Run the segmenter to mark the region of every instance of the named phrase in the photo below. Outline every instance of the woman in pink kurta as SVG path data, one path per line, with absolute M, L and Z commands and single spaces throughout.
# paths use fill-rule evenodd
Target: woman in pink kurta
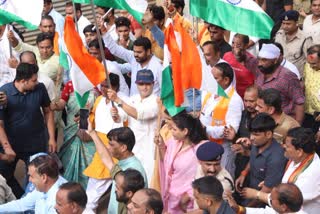
M 159 148 L 162 167 L 160 171 L 161 175 L 161 191 L 164 204 L 164 209 L 171 214 L 183 213 L 189 210 L 193 209 L 193 196 L 191 183 L 194 179 L 198 165 L 198 161 L 196 157 L 196 150 L 207 138 L 206 133 L 199 120 L 194 118 L 191 115 L 185 114 L 174 116 L 173 119 L 174 124 L 173 124 L 171 129 L 173 137 L 166 142 L 159 143 Z

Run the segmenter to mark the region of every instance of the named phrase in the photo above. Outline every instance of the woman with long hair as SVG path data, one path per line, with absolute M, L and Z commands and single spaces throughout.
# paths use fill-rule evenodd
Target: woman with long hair
M 197 118 L 193 118 L 191 115 L 185 114 L 180 114 L 172 118 L 173 122 L 171 129 L 172 137 L 167 142 L 163 142 L 162 138 L 158 136 L 155 137 L 155 143 L 158 145 L 162 167 L 160 172 L 161 176 L 161 189 L 165 210 L 166 211 L 173 214 L 179 213 L 183 213 L 193 208 L 193 196 L 191 183 L 195 176 L 198 164 L 198 161 L 196 155 L 196 151 L 199 146 L 207 140 L 205 129 Z

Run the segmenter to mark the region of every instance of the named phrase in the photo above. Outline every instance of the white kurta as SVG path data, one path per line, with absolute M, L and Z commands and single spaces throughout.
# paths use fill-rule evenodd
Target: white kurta
M 303 201 L 304 199 L 302 210 L 306 212 L 307 213 L 318 213 L 320 209 L 320 173 L 319 169 L 320 163 L 319 155 L 315 154 L 312 162 L 298 177 L 295 183 L 295 185 L 297 185 L 301 191 L 303 196 Z M 289 178 L 296 168 L 298 168 L 299 164 L 294 164 L 294 162 L 291 162 L 282 179 L 282 183 L 287 183 Z
M 152 94 L 150 96 L 142 100 L 141 99 L 140 95 L 135 95 L 130 98 L 131 103 L 128 103 L 137 110 L 138 115 L 137 120 L 129 116 L 129 126 L 133 131 L 135 135 L 136 142 L 133 151 L 135 155 L 141 162 L 146 172 L 149 185 L 153 174 L 155 149 L 154 142 L 154 136 L 157 125 L 157 118 L 159 111 L 157 101 L 157 97 Z

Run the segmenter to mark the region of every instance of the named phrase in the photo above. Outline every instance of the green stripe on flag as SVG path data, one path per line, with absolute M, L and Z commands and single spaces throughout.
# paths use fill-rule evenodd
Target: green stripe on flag
M 134 10 L 127 4 L 126 0 L 106 0 L 94 0 L 94 4 L 98 6 L 108 7 L 112 8 L 117 9 L 127 10 L 142 26 L 142 19 L 144 14 L 139 12 L 139 11 Z
M 18 23 L 31 30 L 35 30 L 38 29 L 38 26 L 34 25 L 31 23 L 22 19 L 22 18 L 4 10 L 0 9 L 0 25 L 10 24 L 10 23 L 14 22 Z
M 270 34 L 274 24 L 273 20 L 265 13 L 258 11 L 251 10 L 247 9 L 219 0 L 190 0 L 190 11 L 191 15 L 202 18 L 210 23 L 220 26 L 228 30 L 243 34 L 266 39 L 270 39 Z
M 89 97 L 90 91 L 88 91 L 81 96 L 80 94 L 75 91 L 74 91 L 77 102 L 80 108 L 84 108 L 86 104 Z
M 73 0 L 73 2 L 77 3 L 86 4 L 90 4 L 90 0 Z
M 167 110 L 169 112 L 170 116 L 174 116 L 179 113 L 185 109 L 184 107 L 177 107 L 173 104 L 175 103 L 173 85 L 171 71 L 170 65 L 169 67 L 168 65 L 162 73 L 162 80 L 161 95 L 161 99 L 163 104 Z
M 217 95 L 222 97 L 229 98 L 227 94 L 226 94 L 224 89 L 218 84 L 217 93 Z

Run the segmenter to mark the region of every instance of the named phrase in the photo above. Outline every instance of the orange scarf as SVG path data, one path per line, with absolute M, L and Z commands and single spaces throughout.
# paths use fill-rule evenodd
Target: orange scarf
M 228 110 L 229 104 L 234 92 L 234 89 L 233 86 L 228 94 L 228 98 L 224 97 L 222 97 L 215 107 L 212 114 L 212 120 L 211 125 L 214 126 L 222 126 L 226 125 L 225 120 L 226 114 Z M 217 139 L 209 137 L 210 141 L 216 142 L 220 144 L 224 143 L 223 142 L 223 139 Z M 205 106 L 208 100 L 211 96 L 211 93 L 209 93 L 204 97 L 203 107 Z
M 314 153 L 309 155 L 299 164 L 299 165 L 293 172 L 290 176 L 288 180 L 288 183 L 295 183 L 298 178 L 298 176 L 306 170 L 312 162 L 314 157 Z M 288 168 L 292 161 L 288 161 L 285 171 L 287 171 Z

